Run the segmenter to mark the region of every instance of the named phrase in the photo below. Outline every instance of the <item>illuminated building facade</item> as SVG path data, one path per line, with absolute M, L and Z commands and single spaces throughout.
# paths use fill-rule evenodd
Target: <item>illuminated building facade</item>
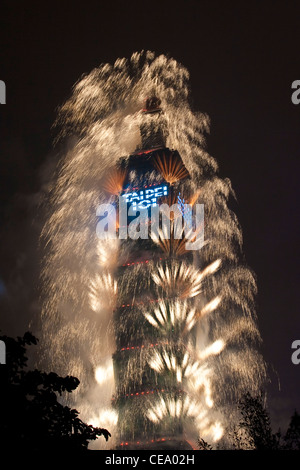
M 176 363 L 181 363 L 185 352 L 184 322 L 176 321 L 181 304 L 175 284 L 168 289 L 160 284 L 155 275 L 158 270 L 165 273 L 172 269 L 172 264 L 190 258 L 190 252 L 185 251 L 182 239 L 174 239 L 174 226 L 176 214 L 171 212 L 169 216 L 170 230 L 170 238 L 165 240 L 150 238 L 133 240 L 129 238 L 121 241 L 121 263 L 118 274 L 118 305 L 114 314 L 114 325 L 117 350 L 113 357 L 116 386 L 116 392 L 113 401 L 119 415 L 118 428 L 121 448 L 133 449 L 138 448 L 170 448 L 189 449 L 190 447 L 183 437 L 182 412 L 179 408 L 183 401 L 185 393 Z M 178 152 L 165 147 L 165 140 L 160 125 L 162 117 L 158 99 L 148 100 L 144 111 L 146 124 L 141 127 L 142 147 L 127 159 L 121 159 L 117 172 L 122 175 L 123 181 L 120 197 L 127 207 L 132 207 L 133 213 L 129 211 L 128 224 L 132 221 L 135 210 L 147 209 L 148 214 L 147 229 L 149 234 L 151 223 L 151 209 L 165 203 L 171 206 L 175 203 L 180 208 L 184 201 L 181 196 L 187 192 L 189 176 Z M 158 419 L 154 411 L 163 406 L 177 407 L 179 410 L 168 410 L 163 419 Z M 160 370 L 155 361 L 158 355 L 166 361 L 167 370 Z

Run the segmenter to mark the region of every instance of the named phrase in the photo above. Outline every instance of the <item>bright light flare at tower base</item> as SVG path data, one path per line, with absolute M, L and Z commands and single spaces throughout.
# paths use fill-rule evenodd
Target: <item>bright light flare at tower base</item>
M 95 373 L 95 378 L 98 384 L 101 385 L 106 382 L 112 379 L 113 377 L 114 372 L 113 369 L 113 365 L 112 360 L 108 365 L 104 366 L 100 366 L 96 368 Z
M 88 420 L 89 424 L 95 427 L 101 427 L 101 428 L 105 427 L 110 428 L 116 426 L 118 421 L 118 415 L 116 411 L 112 409 L 102 409 L 104 410 L 100 410 L 98 416 L 94 416 L 90 419 Z
M 203 436 L 214 443 L 218 441 L 222 438 L 224 434 L 224 430 L 220 422 L 216 422 L 207 428 L 206 428 L 201 432 L 201 436 Z

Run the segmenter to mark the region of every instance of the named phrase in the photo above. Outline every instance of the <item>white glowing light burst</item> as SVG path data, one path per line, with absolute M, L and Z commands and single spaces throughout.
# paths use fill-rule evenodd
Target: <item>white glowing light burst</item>
M 161 352 L 153 351 L 152 356 L 149 358 L 148 363 L 151 368 L 157 372 L 161 373 L 163 370 L 167 369 L 174 372 L 178 383 L 182 382 L 187 364 L 189 360 L 189 356 L 186 352 L 181 362 L 175 354 L 165 349 L 164 348 Z
M 103 427 L 111 429 L 113 427 L 117 425 L 118 417 L 118 415 L 116 411 L 112 409 L 106 408 L 108 409 L 103 409 L 99 411 L 98 415 L 95 415 L 88 419 L 88 423 L 93 426 L 96 427 Z
M 217 260 L 213 263 L 212 263 L 202 271 L 198 270 L 192 265 L 188 265 L 184 262 L 173 262 L 170 267 L 158 266 L 156 271 L 151 274 L 154 282 L 165 290 L 178 296 L 184 298 L 192 298 L 196 296 L 200 293 L 203 279 L 206 275 L 211 274 L 217 270 L 221 263 L 221 260 Z
M 201 366 L 197 361 L 192 364 L 189 364 L 186 369 L 185 375 L 188 379 L 188 386 L 190 390 L 197 394 L 201 390 L 202 390 L 206 406 L 209 408 L 212 408 L 214 404 L 212 397 L 212 390 L 211 381 L 213 376 L 212 369 L 204 365 Z
M 209 346 L 207 347 L 203 350 L 198 352 L 198 357 L 200 360 L 204 360 L 211 356 L 212 355 L 216 355 L 221 353 L 225 346 L 225 342 L 222 339 L 218 339 L 220 340 L 217 340 Z
M 89 294 L 90 300 L 90 305 L 92 309 L 96 312 L 101 312 L 101 308 L 107 308 L 107 306 L 114 306 L 114 304 L 117 292 L 117 283 L 110 274 L 105 274 L 103 275 L 96 275 L 95 279 L 90 282 L 90 290 Z
M 113 365 L 112 360 L 108 365 L 104 366 L 98 366 L 95 371 L 95 378 L 98 384 L 100 385 L 112 379 L 113 377 Z
M 195 417 L 201 413 L 202 409 L 201 405 L 196 400 L 192 399 L 188 396 L 183 397 L 185 398 L 180 397 L 176 398 L 170 398 L 166 399 L 162 397 L 154 404 L 149 407 L 146 411 L 146 415 L 150 421 L 157 423 L 161 420 L 166 416 L 170 416 L 174 418 L 191 417 Z
M 180 325 L 185 325 L 188 331 L 193 327 L 196 321 L 196 312 L 195 308 L 189 306 L 187 302 L 183 302 L 179 300 L 175 300 L 168 303 L 163 301 L 159 301 L 158 308 L 154 309 L 154 313 L 144 312 L 145 317 L 149 322 L 152 325 L 156 328 L 166 331 L 173 326 Z
M 109 268 L 113 268 L 118 265 L 119 249 L 119 241 L 116 237 L 116 239 L 107 239 L 98 240 L 97 245 L 97 251 L 99 266 L 109 269 Z
M 221 301 L 221 297 L 219 296 L 217 296 L 211 301 L 206 304 L 201 310 L 200 315 L 204 315 L 211 312 L 216 309 L 219 305 Z
M 206 427 L 204 427 L 201 434 L 205 437 L 211 439 L 211 441 L 215 443 L 216 442 L 218 441 L 223 437 L 224 433 L 224 429 L 222 425 L 219 421 L 216 422 L 211 424 Z
M 217 259 L 205 268 L 202 272 L 202 277 L 212 274 L 217 271 L 221 264 L 221 259 Z

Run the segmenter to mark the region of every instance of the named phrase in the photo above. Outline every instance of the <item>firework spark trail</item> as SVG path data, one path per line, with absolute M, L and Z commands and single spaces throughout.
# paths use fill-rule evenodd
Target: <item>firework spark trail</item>
M 75 405 L 81 412 L 82 418 L 109 428 L 113 434 L 116 423 L 115 411 L 111 409 L 110 398 L 114 390 L 113 376 L 104 388 L 97 378 L 102 367 L 110 367 L 107 361 L 115 351 L 112 317 L 117 291 L 135 291 L 139 286 L 117 286 L 115 273 L 123 253 L 118 240 L 98 240 L 96 233 L 96 208 L 101 203 L 115 201 L 114 188 L 121 189 L 124 174 L 113 172 L 119 157 L 131 154 L 141 143 L 139 129 L 144 119 L 140 112 L 145 96 L 159 95 L 163 112 L 163 124 L 167 138 L 166 147 L 178 150 L 191 177 L 190 188 L 195 196 L 193 203 L 200 202 L 205 206 L 205 244 L 201 251 L 194 254 L 194 266 L 188 266 L 189 283 L 182 263 L 156 269 L 149 264 L 149 281 L 173 295 L 177 280 L 181 286 L 178 300 L 174 299 L 171 309 L 167 311 L 162 301 L 154 310 L 142 313 L 158 329 L 170 314 L 171 323 L 180 322 L 197 327 L 195 370 L 186 379 L 192 398 L 177 404 L 175 399 L 148 410 L 148 419 L 159 419 L 166 414 L 194 416 L 200 434 L 216 440 L 222 436 L 222 413 L 208 412 L 209 405 L 223 407 L 225 389 L 233 400 L 246 389 L 256 391 L 265 375 L 262 357 L 255 350 L 260 338 L 257 328 L 253 301 L 256 290 L 255 280 L 250 270 L 239 264 L 242 241 L 241 231 L 236 217 L 227 206 L 228 199 L 233 193 L 229 180 L 217 176 L 218 164 L 205 150 L 204 133 L 209 131 L 209 120 L 206 115 L 192 113 L 188 104 L 188 71 L 174 60 L 148 52 L 133 54 L 130 60 L 118 59 L 113 65 L 103 64 L 84 77 L 75 85 L 71 98 L 62 106 L 56 123 L 61 129 L 58 139 L 75 136 L 77 140 L 62 159 L 49 193 L 49 212 L 42 236 L 47 243 L 43 276 L 45 301 L 42 318 L 44 358 L 49 368 L 66 375 L 73 374 L 80 378 L 81 384 L 74 396 Z M 220 353 L 213 353 L 209 348 L 219 340 Z M 185 376 L 177 363 L 175 368 L 180 380 Z M 205 388 L 204 401 L 197 394 L 197 389 Z M 141 368 L 142 359 L 136 359 L 135 365 Z M 158 163 L 165 170 L 165 161 Z M 100 307 L 99 295 L 105 307 Z M 158 356 L 153 355 L 153 365 Z M 194 305 L 188 302 L 193 297 Z
M 158 265 L 157 272 L 152 273 L 152 277 L 156 284 L 164 288 L 169 293 L 176 293 L 177 296 L 184 298 L 191 298 L 196 296 L 201 292 L 202 280 L 207 274 L 212 273 L 219 267 L 221 262 L 219 259 L 214 262 L 202 271 L 195 269 L 192 265 L 188 265 L 183 262 L 179 263 L 172 262 L 172 266 L 163 268 L 164 267 Z

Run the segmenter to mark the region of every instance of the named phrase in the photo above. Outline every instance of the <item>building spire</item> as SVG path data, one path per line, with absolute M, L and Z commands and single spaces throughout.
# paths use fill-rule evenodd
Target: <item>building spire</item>
M 160 108 L 161 101 L 158 97 L 154 96 L 145 99 L 144 109 L 143 107 L 142 112 L 145 116 L 144 120 L 140 127 L 141 136 L 142 140 L 142 149 L 145 150 L 160 148 L 164 148 L 166 145 L 166 126 L 163 117 L 162 118 L 163 112 L 161 106 Z

